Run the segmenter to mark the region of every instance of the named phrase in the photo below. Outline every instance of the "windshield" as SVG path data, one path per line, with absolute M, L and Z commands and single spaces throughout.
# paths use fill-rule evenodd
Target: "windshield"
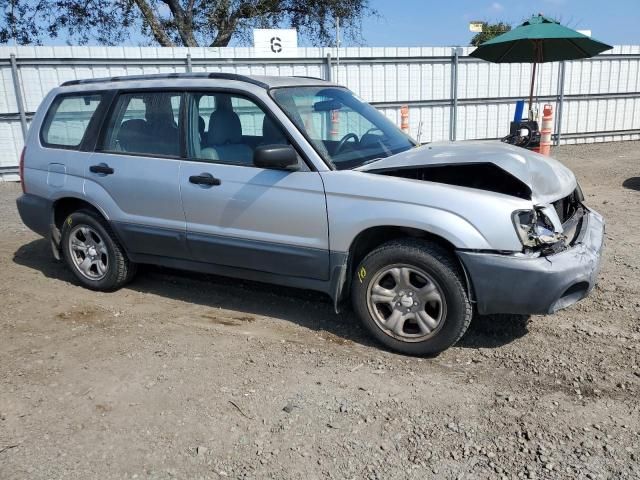
M 347 89 L 336 87 L 290 87 L 273 89 L 272 96 L 289 117 L 304 134 L 323 158 L 332 163 L 339 169 L 348 169 L 355 168 L 376 159 L 383 158 L 409 149 L 415 146 L 414 141 L 371 105 L 360 99 Z

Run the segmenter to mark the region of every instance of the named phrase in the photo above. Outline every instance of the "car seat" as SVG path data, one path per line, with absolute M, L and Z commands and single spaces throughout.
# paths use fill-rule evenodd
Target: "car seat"
M 212 112 L 209 122 L 209 129 L 207 133 L 207 147 L 202 150 L 201 154 L 204 159 L 218 160 L 225 163 L 229 163 L 245 165 L 252 165 L 253 161 L 253 150 L 247 144 L 243 142 L 241 125 L 240 120 L 237 114 L 231 110 L 225 109 L 222 109 Z

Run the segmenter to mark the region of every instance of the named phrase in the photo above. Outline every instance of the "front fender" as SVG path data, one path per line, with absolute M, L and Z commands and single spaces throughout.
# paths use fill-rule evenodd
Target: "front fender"
M 451 212 L 428 207 L 400 204 L 393 202 L 376 202 L 374 209 L 363 204 L 356 207 L 358 202 L 349 202 L 350 207 L 358 212 L 357 216 L 346 214 L 332 216 L 332 210 L 331 203 L 345 201 L 336 199 L 332 201 L 328 199 L 328 204 L 330 223 L 330 235 L 331 250 L 343 252 L 348 251 L 351 244 L 360 233 L 374 227 L 390 227 L 409 228 L 429 233 L 444 239 L 457 248 L 485 250 L 492 249 L 490 243 L 476 228 L 463 218 Z
M 329 223 L 330 247 L 332 251 L 347 252 L 354 238 L 362 231 L 377 226 L 406 227 L 423 231 L 441 237 L 458 249 L 519 251 L 523 248 L 512 223 L 511 214 L 514 210 L 531 208 L 531 202 L 505 195 L 468 188 L 394 177 L 370 173 L 344 170 L 322 173 L 326 194 Z

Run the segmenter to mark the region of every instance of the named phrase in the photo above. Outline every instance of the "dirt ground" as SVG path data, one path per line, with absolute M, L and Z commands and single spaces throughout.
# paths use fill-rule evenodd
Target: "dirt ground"
M 21 225 L 14 202 L 21 188 L 15 184 L 0 185 L 0 479 L 111 478 L 305 478 L 385 479 L 406 478 L 640 478 L 640 143 L 560 147 L 554 155 L 577 173 L 589 205 L 604 214 L 608 224 L 605 258 L 600 283 L 588 299 L 556 315 L 519 321 L 475 319 L 462 342 L 434 359 L 410 358 L 386 352 L 373 343 L 350 312 L 336 316 L 328 299 L 316 293 L 146 267 L 131 285 L 113 294 L 94 293 L 78 286 L 63 265 L 53 260 L 47 243 Z

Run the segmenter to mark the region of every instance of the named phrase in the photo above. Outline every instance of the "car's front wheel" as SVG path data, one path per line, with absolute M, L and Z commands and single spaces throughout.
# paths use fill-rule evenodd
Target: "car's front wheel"
M 135 273 L 136 265 L 129 260 L 107 222 L 97 213 L 90 210 L 80 210 L 70 214 L 65 220 L 61 232 L 61 243 L 63 258 L 76 277 L 84 286 L 94 290 L 111 291 L 119 288 L 128 282 Z
M 472 309 L 458 263 L 450 253 L 438 245 L 418 239 L 406 239 L 386 243 L 369 253 L 356 268 L 352 282 L 352 299 L 355 310 L 372 335 L 390 349 L 406 354 L 417 355 L 434 355 L 454 345 L 463 335 L 471 321 Z

